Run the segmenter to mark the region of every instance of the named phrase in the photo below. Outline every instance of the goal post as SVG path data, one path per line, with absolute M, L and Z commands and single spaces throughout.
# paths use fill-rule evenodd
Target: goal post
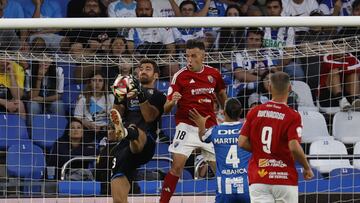
M 280 27 L 287 26 L 298 27 L 305 26 L 309 27 L 320 26 L 326 27 L 343 26 L 358 26 L 360 23 L 360 16 L 315 16 L 277 17 L 267 16 L 265 17 L 190 17 L 170 17 L 164 18 L 160 17 L 144 18 L 138 17 L 140 18 L 40 18 L 18 19 L 2 19 L 0 23 L 0 29 L 29 29 L 52 28 L 129 28 L 136 27 L 140 28 L 163 27 L 224 27 Z

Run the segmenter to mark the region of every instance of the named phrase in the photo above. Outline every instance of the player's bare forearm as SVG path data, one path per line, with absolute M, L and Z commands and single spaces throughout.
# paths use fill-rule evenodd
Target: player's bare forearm
M 166 114 L 170 113 L 172 109 L 175 104 L 175 102 L 171 100 L 167 100 L 165 104 L 164 105 L 164 113 Z
M 160 113 L 158 109 L 152 105 L 147 101 L 145 102 L 140 104 L 140 107 L 141 113 L 146 123 L 147 122 L 151 122 L 155 120 L 158 116 Z
M 225 107 L 225 102 L 227 99 L 227 95 L 225 89 L 220 90 L 217 94 L 217 98 L 220 104 L 222 109 Z
M 242 148 L 247 151 L 251 152 L 252 151 L 251 149 L 251 145 L 249 140 L 248 137 L 244 136 L 245 135 L 240 135 L 238 141 L 238 146 Z
M 195 108 L 189 111 L 189 119 L 195 123 L 198 128 L 198 135 L 200 140 L 202 140 L 202 138 L 205 134 L 206 132 L 206 122 L 210 117 L 208 114 L 206 117 L 202 116 Z
M 290 150 L 295 160 L 299 162 L 304 168 L 305 170 L 309 170 L 311 168 L 307 160 L 303 150 L 298 141 L 296 140 L 290 140 L 288 144 Z

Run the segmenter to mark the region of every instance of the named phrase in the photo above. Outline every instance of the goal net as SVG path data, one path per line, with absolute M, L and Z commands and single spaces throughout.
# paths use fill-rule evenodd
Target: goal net
M 360 95 L 359 79 L 360 63 L 359 59 L 360 41 L 357 27 L 295 27 L 287 26 L 267 27 L 266 21 L 259 27 L 222 27 L 217 24 L 203 28 L 185 28 L 173 26 L 166 28 L 137 28 L 117 29 L 114 25 L 97 29 L 92 28 L 90 20 L 87 28 L 71 28 L 35 30 L 6 27 L 0 31 L 0 148 L 1 152 L 0 189 L 1 201 L 10 202 L 30 201 L 30 198 L 40 198 L 32 201 L 83 202 L 90 200 L 96 202 L 111 202 L 111 171 L 113 164 L 112 149 L 117 146 L 110 123 L 109 114 L 115 100 L 110 87 L 118 75 L 138 75 L 138 63 L 145 58 L 153 59 L 160 68 L 160 74 L 155 84 L 156 89 L 166 94 L 175 73 L 187 65 L 185 41 L 196 38 L 204 41 L 206 48 L 204 63 L 219 70 L 224 80 L 228 97 L 238 98 L 243 107 L 242 122 L 250 109 L 271 99 L 268 86 L 269 74 L 282 70 L 290 75 L 292 87 L 287 105 L 299 111 L 303 122 L 302 144 L 316 176 L 311 181 L 303 181 L 301 165 L 297 165 L 299 176 L 299 194 L 301 202 L 360 202 Z M 132 176 L 129 202 L 158 202 L 164 177 L 171 167 L 172 157 L 167 148 L 175 136 L 175 109 L 169 114 L 162 114 L 157 136 L 155 153 L 151 161 L 138 167 Z M 195 150 L 187 161 L 173 198 L 172 202 L 214 202 L 217 184 L 215 175 L 199 150 Z M 219 124 L 224 120 L 223 112 L 217 105 L 215 109 Z M 146 35 L 153 35 L 153 41 L 140 41 Z M 27 33 L 28 37 L 25 42 L 21 41 L 21 33 Z

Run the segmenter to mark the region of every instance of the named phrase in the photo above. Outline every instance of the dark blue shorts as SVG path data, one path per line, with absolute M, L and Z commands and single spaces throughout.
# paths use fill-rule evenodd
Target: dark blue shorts
M 241 194 L 217 194 L 216 197 L 215 202 L 218 203 L 250 203 L 250 198 L 249 193 L 245 193 Z

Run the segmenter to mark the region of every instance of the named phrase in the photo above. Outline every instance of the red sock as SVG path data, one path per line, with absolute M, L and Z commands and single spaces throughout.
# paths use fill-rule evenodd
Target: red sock
M 174 192 L 176 188 L 176 187 L 179 177 L 173 175 L 169 172 L 168 172 L 164 179 L 160 200 L 160 203 L 169 203 L 170 199 Z

